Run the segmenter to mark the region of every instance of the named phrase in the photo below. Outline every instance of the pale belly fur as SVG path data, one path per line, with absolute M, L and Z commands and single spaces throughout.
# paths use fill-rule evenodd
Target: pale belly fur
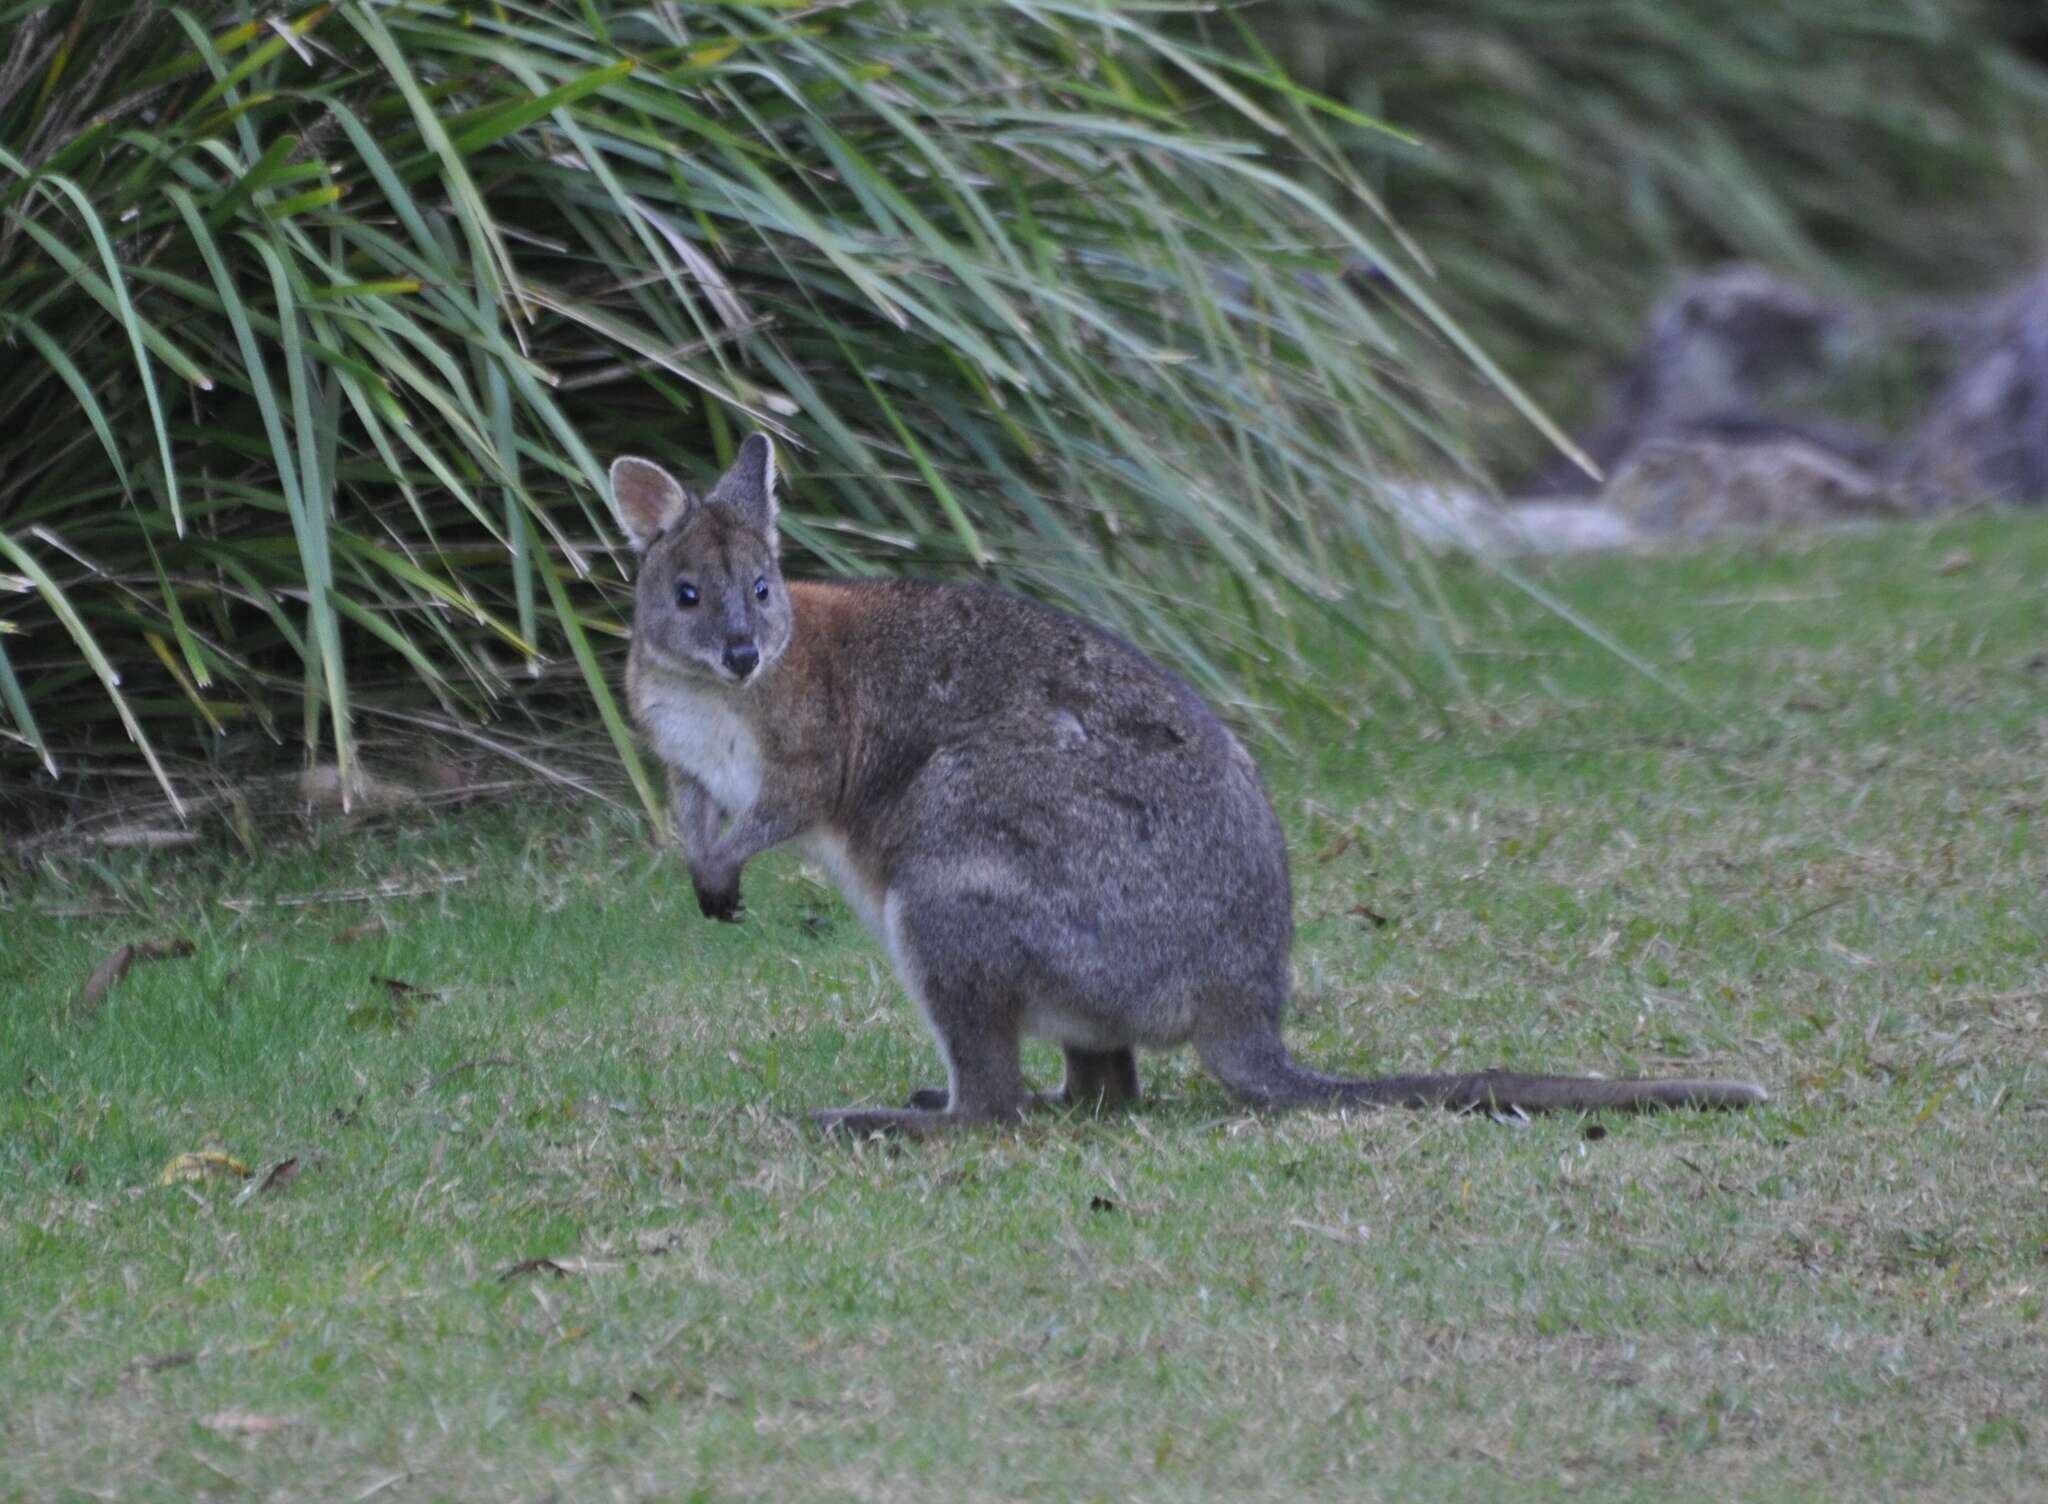
M 870 932 L 888 944 L 883 917 L 885 893 L 871 883 L 856 865 L 843 837 L 830 827 L 820 827 L 799 836 L 798 846 L 805 856 L 823 869 Z
M 727 814 L 736 814 L 751 807 L 761 791 L 762 767 L 759 745 L 747 724 L 718 697 L 668 689 L 654 702 L 643 707 L 644 722 L 661 758 L 698 782 Z

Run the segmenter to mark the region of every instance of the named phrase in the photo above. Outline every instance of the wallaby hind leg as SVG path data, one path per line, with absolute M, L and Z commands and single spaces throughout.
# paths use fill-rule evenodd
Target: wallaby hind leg
M 901 1108 L 858 1108 L 815 1112 L 812 1119 L 826 1132 L 843 1131 L 861 1138 L 877 1132 L 917 1136 L 955 1125 L 1016 1121 L 1037 1103 L 1022 1076 L 1020 1039 L 1014 1029 L 991 1029 L 985 1017 L 969 1029 L 948 1028 L 948 1016 L 926 1001 L 924 1010 L 949 1066 L 951 1090 L 926 1088 L 914 1093 L 908 1106 Z
M 1067 1106 L 1085 1106 L 1104 1110 L 1133 1104 L 1139 1099 L 1140 1091 L 1135 1052 L 1128 1048 L 1104 1051 L 1089 1051 L 1068 1046 L 1065 1050 L 1066 1073 L 1062 1088 L 1051 1100 Z
M 876 1132 L 918 1135 L 959 1124 L 1014 1121 L 1035 1104 L 1023 1077 L 1021 1058 L 1021 1011 L 987 966 L 985 954 L 960 939 L 973 928 L 964 928 L 944 900 L 927 906 L 893 888 L 883 906 L 883 928 L 899 977 L 928 1023 L 948 1070 L 949 1084 L 943 1095 L 929 1088 L 915 1093 L 905 1108 L 858 1108 L 814 1113 L 820 1128 L 863 1136 Z

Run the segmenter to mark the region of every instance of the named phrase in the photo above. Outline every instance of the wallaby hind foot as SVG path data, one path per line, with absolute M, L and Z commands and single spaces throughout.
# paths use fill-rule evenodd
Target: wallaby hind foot
M 1008 1115 L 971 1117 L 952 1113 L 945 1109 L 905 1108 L 858 1108 L 813 1111 L 810 1115 L 812 1123 L 826 1135 L 842 1133 L 855 1138 L 864 1138 L 880 1134 L 892 1137 L 923 1138 L 941 1130 L 973 1125 L 989 1126 L 1022 1121 L 1023 1110 Z
M 1066 1074 L 1062 1085 L 1058 1091 L 1033 1093 L 1031 1104 L 1035 1109 L 1085 1109 L 1107 1111 L 1135 1104 L 1140 1095 L 1135 1052 L 1129 1049 L 1106 1051 L 1091 1051 L 1065 1047 Z M 945 1087 L 928 1087 L 915 1090 L 904 1105 L 911 1110 L 942 1111 L 949 1105 L 950 1095 Z

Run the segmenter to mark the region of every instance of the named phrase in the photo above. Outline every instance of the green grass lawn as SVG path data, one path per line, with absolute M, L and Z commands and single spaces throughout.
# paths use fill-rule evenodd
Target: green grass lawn
M 1443 715 L 1374 681 L 1341 706 L 1353 726 L 1300 728 L 1316 765 L 1270 768 L 1297 862 L 1296 1050 L 1319 1066 L 1377 1070 L 1489 1066 L 1754 1075 L 1776 1098 L 1753 1115 L 1499 1123 L 1425 1115 L 1260 1117 L 1240 1110 L 1185 1055 L 1146 1062 L 1145 1106 L 914 1145 L 827 1143 L 807 1128 L 807 1109 L 894 1099 L 937 1076 L 932 1051 L 874 944 L 817 876 L 779 855 L 750 868 L 744 927 L 700 921 L 681 869 L 609 809 L 558 805 L 363 828 L 279 829 L 258 861 L 233 846 L 45 857 L 7 877 L 0 956 L 0 1498 L 287 1499 L 2040 1499 L 2048 1489 L 2048 528 L 2047 517 L 1721 546 L 1685 558 L 1574 563 L 1547 582 L 1685 688 L 1690 710 L 1522 598 L 1455 572 L 1472 696 Z M 288 1184 L 157 1181 L 174 1156 L 200 1150 L 299 1169 Z M 92 1011 L 73 1006 L 82 983 L 118 944 L 185 938 L 193 956 L 142 962 Z

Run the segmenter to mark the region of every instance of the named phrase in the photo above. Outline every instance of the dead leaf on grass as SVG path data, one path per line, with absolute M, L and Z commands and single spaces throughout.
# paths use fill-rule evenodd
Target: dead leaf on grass
M 623 1265 L 619 1261 L 576 1256 L 558 1258 L 541 1257 L 522 1259 L 501 1270 L 497 1277 L 499 1282 L 507 1282 L 527 1274 L 548 1273 L 559 1279 L 574 1274 L 587 1274 L 621 1269 Z
M 1369 923 L 1375 928 L 1385 928 L 1389 922 L 1388 918 L 1363 904 L 1356 904 L 1347 911 L 1348 915 Z
M 226 1178 L 247 1179 L 253 1172 L 246 1164 L 224 1153 L 216 1151 L 197 1151 L 178 1154 L 165 1166 L 158 1179 L 158 1185 L 168 1186 L 182 1182 Z
M 1975 564 L 1975 557 L 1966 549 L 1957 549 L 1943 556 L 1934 566 L 1934 573 L 1939 576 L 1949 576 L 1968 570 Z
M 382 919 L 371 919 L 340 931 L 333 938 L 333 944 L 338 946 L 351 944 L 363 939 L 385 933 L 386 927 Z
M 351 1010 L 345 1017 L 346 1026 L 357 1029 L 377 1029 L 392 1033 L 403 1030 L 413 1022 L 420 1002 L 437 1000 L 442 992 L 423 988 L 403 979 L 373 974 L 370 979 L 389 994 L 388 1000 L 363 1005 Z
M 301 1171 L 301 1162 L 298 1156 L 291 1156 L 275 1162 L 260 1178 L 255 1179 L 236 1196 L 234 1204 L 238 1206 L 255 1197 L 285 1188 L 297 1178 Z
M 499 1271 L 497 1275 L 498 1282 L 508 1282 L 525 1274 L 546 1273 L 558 1278 L 566 1277 L 569 1271 L 559 1262 L 545 1257 L 535 1257 L 520 1260 Z
M 107 995 L 124 979 L 137 960 L 156 960 L 187 957 L 194 953 L 195 947 L 189 940 L 177 939 L 123 945 L 110 954 L 90 976 L 73 1002 L 71 1011 L 74 1019 L 82 1022 L 93 1016 Z
M 139 1373 L 154 1373 L 195 1364 L 198 1356 L 197 1351 L 188 1349 L 156 1354 L 140 1355 L 130 1361 L 129 1370 Z
M 200 1418 L 199 1425 L 224 1436 L 255 1436 L 269 1433 L 296 1424 L 291 1418 L 238 1409 L 228 1409 Z

